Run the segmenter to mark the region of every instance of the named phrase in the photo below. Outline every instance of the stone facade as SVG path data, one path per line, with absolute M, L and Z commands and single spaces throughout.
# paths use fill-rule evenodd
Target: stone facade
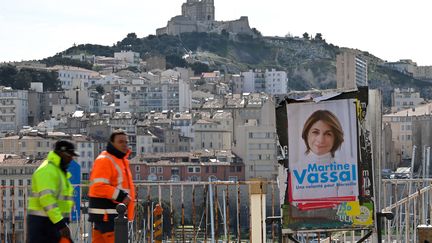
M 182 5 L 182 15 L 176 16 L 169 20 L 167 26 L 156 30 L 156 35 L 161 35 L 165 34 L 170 35 L 180 35 L 181 33 L 196 32 L 217 33 L 221 34 L 223 30 L 233 34 L 248 34 L 254 36 L 256 35 L 252 30 L 249 25 L 248 17 L 244 16 L 237 20 L 229 21 L 215 21 L 215 9 L 213 0 L 189 0 Z

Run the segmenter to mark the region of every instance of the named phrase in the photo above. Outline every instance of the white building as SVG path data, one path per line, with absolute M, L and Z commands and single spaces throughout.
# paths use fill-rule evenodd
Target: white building
M 19 131 L 23 126 L 28 125 L 28 91 L 18 90 L 14 90 L 8 87 L 0 87 L 0 132 Z
M 180 134 L 185 137 L 192 138 L 194 138 L 193 122 L 192 115 L 191 113 L 179 113 L 181 112 L 174 114 L 172 118 L 172 123 L 173 129 L 177 129 L 180 130 Z
M 122 51 L 120 52 L 115 52 L 114 54 L 114 58 L 117 60 L 123 61 L 129 64 L 136 65 L 138 65 L 139 64 L 141 60 L 140 58 L 140 54 L 136 52 L 128 51 Z
M 275 110 L 273 101 L 268 97 L 257 94 L 254 94 L 247 97 L 247 104 L 244 108 L 233 111 L 234 121 L 234 141 L 233 152 L 243 159 L 245 166 L 245 173 L 246 179 L 260 177 L 275 180 L 278 174 L 276 141 L 277 141 L 276 131 Z
M 92 168 L 93 162 L 97 154 L 95 154 L 95 142 L 90 139 L 89 137 L 81 135 L 73 135 L 71 141 L 75 144 L 76 150 L 76 151 L 80 156 L 76 158 L 77 163 L 79 163 L 81 167 L 81 170 L 82 180 L 88 180 L 89 178 L 90 172 Z
M 192 94 L 190 86 L 188 82 L 181 79 L 169 79 L 162 76 L 161 80 L 152 81 L 144 79 L 140 80 L 134 80 L 134 84 L 122 85 L 122 91 L 128 90 L 131 95 L 131 98 L 129 104 L 129 112 L 146 113 L 152 111 L 160 112 L 164 110 L 171 110 L 179 112 L 188 111 L 192 108 Z
M 132 95 L 130 94 L 132 93 L 127 90 L 114 90 L 114 96 L 115 112 L 129 112 L 130 110 L 130 103 Z
M 55 66 L 50 69 L 58 72 L 58 77 L 61 83 L 61 87 L 65 90 L 68 90 L 74 88 L 85 89 L 89 87 L 90 85 L 90 80 L 92 80 L 99 76 L 99 73 L 94 71 L 76 67 L 68 66 Z
M 271 95 L 284 94 L 288 93 L 288 82 L 287 73 L 284 71 L 277 71 L 274 69 L 270 70 L 266 70 L 265 75 L 265 79 L 266 93 Z
M 420 93 L 415 91 L 413 88 L 403 89 L 396 88 L 392 94 L 392 112 L 396 112 L 404 109 L 413 108 L 420 104 L 422 102 L 424 102 L 424 99 L 420 97 Z
M 251 70 L 247 72 L 242 72 L 240 77 L 233 77 L 234 86 L 233 89 L 234 93 L 257 93 L 264 92 L 271 95 L 284 94 L 288 92 L 288 82 L 287 73 L 284 71 L 277 71 L 274 69 L 270 70 L 266 70 L 264 73 L 260 70 Z
M 261 177 L 274 180 L 277 176 L 276 137 L 275 127 L 269 126 L 258 126 L 257 120 L 249 120 L 244 125 L 237 128 L 236 142 L 233 150 L 238 156 L 242 158 L 245 164 L 245 173 L 246 179 Z
M 264 73 L 260 70 L 255 70 L 255 73 L 252 69 L 247 72 L 243 72 L 242 71 L 241 76 L 243 76 L 243 89 L 242 93 L 246 93 L 263 92 L 265 91 L 265 73 Z

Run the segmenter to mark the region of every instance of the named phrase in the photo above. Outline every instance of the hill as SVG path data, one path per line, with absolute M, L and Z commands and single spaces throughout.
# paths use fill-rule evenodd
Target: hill
M 293 90 L 307 90 L 313 88 L 323 89 L 336 87 L 336 69 L 335 65 L 336 55 L 344 49 L 335 45 L 327 43 L 320 33 L 313 38 L 285 37 L 265 37 L 253 38 L 248 35 L 241 35 L 231 36 L 227 33 L 218 34 L 208 33 L 185 33 L 179 36 L 157 36 L 151 35 L 144 38 L 139 38 L 132 32 L 127 37 L 112 46 L 105 46 L 89 44 L 74 46 L 51 58 L 57 58 L 63 54 L 77 54 L 84 53 L 105 56 L 113 56 L 114 52 L 125 50 L 130 50 L 140 53 L 142 59 L 155 55 L 166 56 L 168 66 L 189 66 L 194 62 L 208 63 L 210 70 L 220 70 L 225 73 L 236 73 L 253 69 L 268 69 L 272 68 L 287 71 L 289 79 L 289 88 Z M 419 89 L 426 98 L 432 99 L 432 84 L 418 80 L 385 67 L 381 65 L 384 61 L 367 52 L 359 51 L 368 61 L 369 85 L 373 88 L 380 88 L 385 94 L 385 105 L 390 105 L 389 95 L 386 95 L 394 88 L 413 87 Z M 189 55 L 188 64 L 181 59 L 185 54 Z

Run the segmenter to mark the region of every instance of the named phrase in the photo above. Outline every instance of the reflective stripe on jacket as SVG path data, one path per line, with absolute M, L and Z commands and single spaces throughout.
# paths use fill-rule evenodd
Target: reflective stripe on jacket
M 54 224 L 59 222 L 65 217 L 69 217 L 74 202 L 73 199 L 73 188 L 69 180 L 71 176 L 70 172 L 65 173 L 60 167 L 61 157 L 54 152 L 52 150 L 48 155 L 46 160 L 41 164 L 33 174 L 31 186 L 32 188 L 32 192 L 29 198 L 28 214 L 40 216 L 49 218 Z
M 110 154 L 106 151 L 103 151 L 96 159 L 93 166 L 90 177 L 89 200 L 89 221 L 94 222 L 112 220 L 117 214 L 115 209 L 117 204 L 121 202 L 116 201 L 121 191 L 128 194 L 131 199 L 131 201 L 128 206 L 127 216 L 130 221 L 132 221 L 134 217 L 134 209 L 135 191 L 131 173 L 127 156 L 123 159 L 120 159 Z

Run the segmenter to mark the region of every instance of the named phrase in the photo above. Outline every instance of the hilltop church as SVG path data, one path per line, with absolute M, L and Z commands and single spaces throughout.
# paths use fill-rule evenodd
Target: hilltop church
M 248 34 L 254 36 L 256 35 L 249 26 L 248 17 L 241 17 L 240 19 L 231 21 L 215 21 L 215 11 L 214 0 L 187 0 L 187 2 L 182 4 L 182 15 L 176 16 L 169 20 L 167 26 L 156 30 L 156 35 L 161 35 L 165 34 L 172 35 L 178 35 L 182 33 L 191 32 L 220 33 L 224 30 L 232 34 Z

